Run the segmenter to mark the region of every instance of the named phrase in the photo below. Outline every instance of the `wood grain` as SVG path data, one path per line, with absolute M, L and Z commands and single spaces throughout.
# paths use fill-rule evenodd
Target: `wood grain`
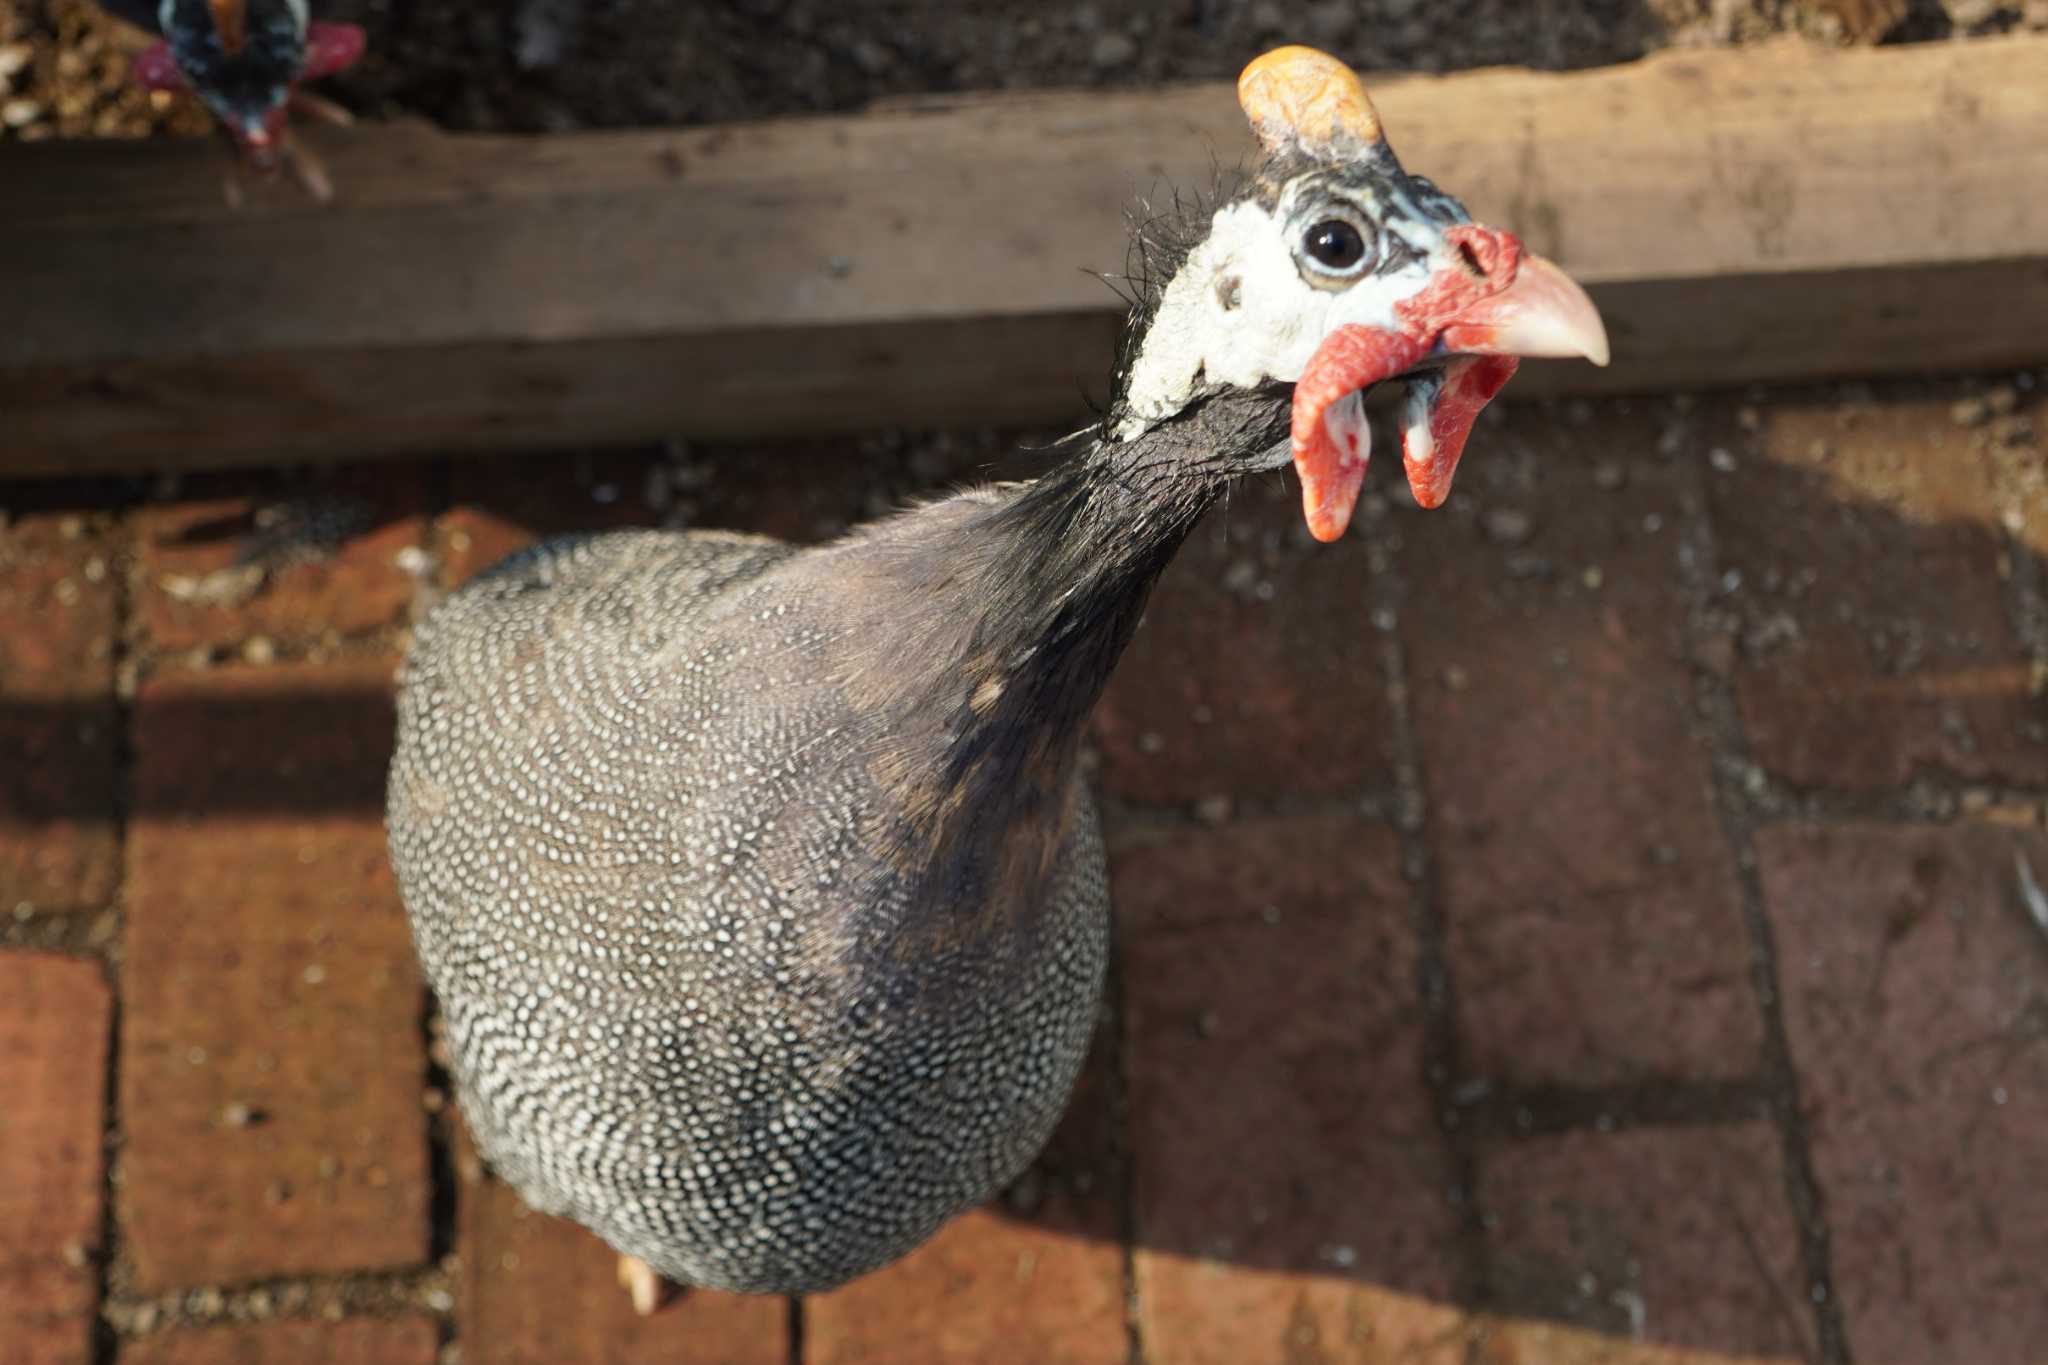
M 178 467 L 680 435 L 724 438 L 836 432 L 880 425 L 1081 421 L 1105 389 L 1121 305 L 1087 270 L 1119 270 L 1131 205 L 1208 182 L 1250 150 L 1229 86 L 1205 85 L 1143 93 L 1033 94 L 900 102 L 860 116 L 702 129 L 514 138 L 388 124 L 318 138 L 341 192 L 325 209 L 279 187 L 237 214 L 222 206 L 212 143 L 0 144 L 8 248 L 0 254 L 0 475 Z M 1532 363 L 1515 392 L 1636 390 L 2028 364 L 2048 358 L 2048 37 L 1837 53 L 1796 45 L 1662 56 L 1624 67 L 1568 74 L 1491 71 L 1376 83 L 1381 114 L 1403 159 L 1566 266 L 1596 294 L 1614 336 L 1614 368 Z

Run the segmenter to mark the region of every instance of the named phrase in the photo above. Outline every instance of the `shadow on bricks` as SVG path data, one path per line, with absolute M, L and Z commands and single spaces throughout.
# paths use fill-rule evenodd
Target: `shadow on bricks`
M 1308 545 L 1286 482 L 1245 486 L 1171 568 L 1098 716 L 1119 944 L 1109 1010 L 1073 1106 L 1047 1153 L 1015 1188 L 898 1265 L 802 1307 L 807 1360 L 1001 1358 L 1123 1361 L 1136 1338 L 1149 1360 L 1668 1361 L 1825 1356 L 1815 1281 L 1909 1357 L 1994 1361 L 2048 1331 L 2032 1268 L 2048 1259 L 2048 1197 L 2022 1174 L 2048 1162 L 2048 1123 L 2020 1124 L 2048 1092 L 2048 946 L 2011 893 L 2015 857 L 2048 881 L 2041 583 L 2048 514 L 2028 399 L 1955 386 L 1510 410 L 1482 428 L 1452 504 L 1429 517 L 1379 501 L 1345 545 Z M 462 1252 L 457 1334 L 486 1360 L 540 1359 L 564 1342 L 634 1360 L 662 1343 L 622 1321 L 600 1267 L 543 1345 L 517 1341 L 534 1266 L 604 1261 L 587 1237 L 527 1215 L 480 1171 L 460 1199 L 394 1196 L 385 1182 L 428 1180 L 404 1107 L 372 1072 L 384 1061 L 422 1076 L 403 938 L 360 924 L 325 942 L 281 937 L 255 953 L 295 1002 L 326 960 L 384 973 L 370 1004 L 300 1002 L 306 1030 L 347 1025 L 358 1037 L 333 1115 L 281 1127 L 242 1199 L 253 1216 L 310 1197 L 298 1229 L 366 1265 L 413 1265 L 435 1244 Z M 180 831 L 263 816 L 278 865 L 311 851 L 358 880 L 386 914 L 389 888 L 357 860 L 381 811 L 391 658 L 370 650 L 345 667 L 291 662 L 146 681 L 131 718 L 141 768 L 129 817 L 173 870 L 213 858 L 224 897 L 238 881 L 233 841 L 186 849 Z M 544 533 L 666 522 L 816 538 L 988 465 L 988 448 L 900 442 L 882 450 L 690 451 L 452 465 L 439 498 L 393 493 L 431 597 Z M 106 720 L 111 680 L 89 669 L 49 687 L 0 687 L 0 745 Z M 168 891 L 123 968 L 165 952 L 188 995 L 247 967 L 204 946 L 204 904 Z M 0 844 L 106 814 L 104 782 L 13 784 L 0 775 Z M 228 1278 L 327 1262 L 292 1243 L 243 1238 L 214 1259 Z M 178 1209 L 144 1218 L 148 1287 L 184 1286 Z M 189 617 L 165 608 L 177 649 L 277 627 L 277 615 Z M 247 513 L 227 506 L 153 512 L 171 556 Z M 161 1083 L 202 1048 L 167 1024 L 123 1084 Z M 739 1310 L 724 1323 L 782 1360 L 782 1319 Z M 357 1143 L 345 1190 L 325 1192 L 329 1141 Z M 194 1125 L 242 1102 L 230 1086 L 191 1110 Z M 1798 1198 L 1788 1152 L 1815 1172 L 1817 1202 Z M 356 568 L 372 584 L 398 542 L 380 541 Z M 182 1198 L 200 1198 L 204 1174 L 170 1163 Z M 1949 1161 L 1942 1122 L 1977 1155 Z

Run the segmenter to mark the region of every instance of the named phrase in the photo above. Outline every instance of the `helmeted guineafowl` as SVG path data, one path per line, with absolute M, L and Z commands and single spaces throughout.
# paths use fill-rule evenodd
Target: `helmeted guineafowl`
M 1146 274 L 1112 411 L 1043 479 L 937 500 L 810 549 L 728 534 L 628 532 L 556 541 L 514 557 L 449 598 L 423 623 L 406 665 L 389 808 L 392 850 L 424 966 L 443 1007 L 464 1114 L 484 1155 L 533 1206 L 574 1219 L 665 1278 L 744 1291 L 815 1292 L 885 1264 L 1020 1173 L 1055 1126 L 1085 1052 L 1101 993 L 1109 917 L 1102 842 L 1076 759 L 1087 714 L 1139 619 L 1150 586 L 1195 524 L 1239 475 L 1296 461 L 1314 534 L 1341 535 L 1365 464 L 1364 388 L 1407 377 L 1404 452 L 1419 499 L 1440 502 L 1474 417 L 1522 354 L 1606 354 L 1597 314 L 1565 276 L 1396 163 L 1354 73 L 1325 55 L 1294 47 L 1248 67 L 1239 92 L 1268 156 L 1208 218 L 1145 236 Z
M 237 153 L 237 164 L 267 175 L 288 164 L 309 191 L 324 200 L 332 188 L 322 163 L 291 137 L 288 118 L 295 108 L 332 122 L 348 122 L 347 112 L 301 89 L 302 83 L 335 74 L 353 64 L 364 51 L 365 33 L 358 25 L 314 17 L 313 10 L 334 8 L 323 0 L 98 0 L 112 14 L 163 38 L 138 56 L 132 66 L 134 80 L 148 90 L 190 90 L 206 104 Z M 228 180 L 230 201 L 239 199 L 238 183 Z

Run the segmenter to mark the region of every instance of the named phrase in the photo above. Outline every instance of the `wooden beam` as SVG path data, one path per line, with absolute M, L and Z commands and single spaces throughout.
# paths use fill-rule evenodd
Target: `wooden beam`
M 0 144 L 7 241 L 0 262 L 0 474 L 139 469 L 684 435 L 725 439 L 833 432 L 886 424 L 1073 422 L 1105 388 L 1119 305 L 1083 268 L 1120 268 L 1126 207 L 1176 186 L 1200 188 L 1249 151 L 1229 87 L 1206 85 L 1146 93 L 1021 95 L 902 103 L 857 117 L 687 130 L 537 137 L 459 136 L 402 124 L 319 138 L 341 196 L 325 209 L 281 190 L 236 213 L 222 206 L 212 144 Z M 1664 55 L 1626 67 L 1567 74 L 1493 71 L 1381 82 L 1380 112 L 1405 160 L 1562 263 L 1594 290 L 1614 335 L 1614 368 L 1531 364 L 1515 391 L 1636 390 L 2037 363 L 2048 357 L 2048 38 L 2014 38 L 1840 54 L 1793 46 Z

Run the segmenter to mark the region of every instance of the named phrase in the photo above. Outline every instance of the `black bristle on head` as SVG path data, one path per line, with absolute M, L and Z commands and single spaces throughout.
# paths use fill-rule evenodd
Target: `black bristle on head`
M 1216 210 L 1242 196 L 1248 182 L 1241 167 L 1228 170 L 1213 163 L 1209 184 L 1204 190 L 1167 186 L 1164 200 L 1156 196 L 1142 200 L 1126 216 L 1129 235 L 1124 272 L 1120 275 L 1097 275 L 1127 304 L 1127 319 L 1120 338 L 1104 425 L 1118 421 L 1133 365 L 1170 281 L 1208 236 Z

